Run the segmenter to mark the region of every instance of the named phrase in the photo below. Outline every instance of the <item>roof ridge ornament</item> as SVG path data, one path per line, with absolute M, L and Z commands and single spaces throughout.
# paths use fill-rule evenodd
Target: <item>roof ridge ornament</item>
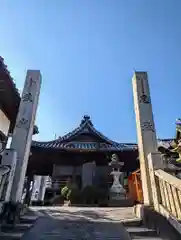
M 91 120 L 91 117 L 88 115 L 84 115 L 82 121 L 81 119 L 81 123 L 80 126 L 85 125 L 83 124 L 87 123 L 92 126 L 93 126 L 93 124 Z

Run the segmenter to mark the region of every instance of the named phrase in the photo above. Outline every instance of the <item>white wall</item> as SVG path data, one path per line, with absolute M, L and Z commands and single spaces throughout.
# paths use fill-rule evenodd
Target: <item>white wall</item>
M 1 109 L 0 110 L 0 130 L 3 134 L 7 136 L 9 131 L 10 123 L 9 119 L 8 119 Z
M 41 180 L 41 176 L 37 175 L 34 176 L 34 181 L 32 195 L 31 200 L 34 201 L 38 200 L 39 191 L 40 191 Z

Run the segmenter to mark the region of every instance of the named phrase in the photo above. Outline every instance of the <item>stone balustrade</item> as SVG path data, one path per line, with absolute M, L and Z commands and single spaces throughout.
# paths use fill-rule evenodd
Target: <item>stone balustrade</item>
M 149 169 L 148 167 L 149 172 L 151 196 L 150 202 L 155 211 L 167 219 L 167 220 L 181 235 L 181 226 L 180 222 L 181 218 L 181 180 L 174 176 L 164 171 L 162 167 L 161 159 L 158 153 L 151 153 L 148 157 L 148 163 Z
M 156 183 L 158 196 L 159 206 L 159 210 L 162 214 L 167 215 L 169 213 L 175 217 L 176 219 L 181 220 L 181 180 L 175 177 L 160 169 L 159 170 L 155 170 L 154 175 L 155 173 L 155 177 Z

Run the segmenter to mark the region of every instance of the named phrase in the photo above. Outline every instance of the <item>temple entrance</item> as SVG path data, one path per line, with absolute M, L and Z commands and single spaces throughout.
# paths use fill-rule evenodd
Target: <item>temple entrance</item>
M 121 173 L 118 180 L 125 191 L 126 198 L 128 195 L 128 188 L 127 181 L 129 173 L 134 171 L 139 167 L 139 163 L 137 160 L 137 146 L 133 144 L 126 144 L 114 142 L 106 137 L 98 131 L 95 128 L 89 116 L 84 116 L 78 128 L 75 129 L 71 132 L 53 141 L 47 142 L 37 142 L 33 141 L 31 150 L 32 154 L 29 160 L 27 172 L 27 176 L 38 175 L 51 176 L 51 185 L 47 190 L 56 195 L 61 194 L 61 189 L 67 186 L 67 182 L 71 179 L 71 183 L 74 183 L 80 194 L 86 188 L 90 187 L 86 192 L 87 196 L 91 192 L 91 196 L 100 194 L 105 196 L 105 188 L 107 193 L 115 180 L 114 175 L 109 174 L 114 170 L 109 165 L 112 156 L 114 153 L 122 164 L 121 169 Z M 101 193 L 100 189 L 103 189 Z
M 56 198 L 56 206 L 62 204 L 62 200 L 57 202 L 57 198 L 62 194 L 62 189 L 68 185 L 73 184 L 74 188 L 76 187 L 78 193 L 81 197 L 85 194 L 87 199 L 94 198 L 100 194 L 104 197 L 104 205 L 108 205 L 108 202 L 110 202 L 110 190 L 113 184 L 115 176 L 111 175 L 112 168 L 109 163 L 110 163 L 111 157 L 110 157 L 104 153 L 96 152 L 85 153 L 85 152 L 74 152 L 70 153 L 61 153 L 61 159 L 64 165 L 60 165 L 60 162 L 54 160 L 51 177 L 51 183 L 46 189 L 45 198 L 45 202 L 50 201 L 49 206 L 55 203 L 51 201 Z M 130 172 L 127 171 L 126 164 L 120 161 L 122 166 L 121 167 L 121 173 L 119 179 L 118 179 L 125 192 L 123 197 L 129 204 L 134 203 L 130 197 L 128 185 L 128 177 Z M 99 200 L 93 200 L 89 202 L 89 199 L 88 202 L 86 200 L 86 204 L 98 204 Z M 90 159 L 95 159 L 95 161 L 90 161 Z M 81 203 L 85 202 L 81 200 Z M 64 196 L 64 201 L 66 198 Z M 114 169 L 117 171 L 117 168 Z

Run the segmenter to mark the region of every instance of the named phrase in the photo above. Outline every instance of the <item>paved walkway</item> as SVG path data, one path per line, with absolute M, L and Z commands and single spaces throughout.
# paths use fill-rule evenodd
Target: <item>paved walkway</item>
M 39 240 L 47 240 L 45 239 L 54 240 L 58 239 L 65 240 L 119 240 L 128 240 L 127 234 L 124 227 L 120 222 L 125 219 L 133 219 L 132 208 L 85 208 L 63 207 L 46 207 L 38 208 L 34 207 L 33 210 L 37 212 L 37 214 L 41 215 L 39 219 L 34 226 L 28 233 L 24 235 L 23 240 L 30 240 L 34 239 Z

